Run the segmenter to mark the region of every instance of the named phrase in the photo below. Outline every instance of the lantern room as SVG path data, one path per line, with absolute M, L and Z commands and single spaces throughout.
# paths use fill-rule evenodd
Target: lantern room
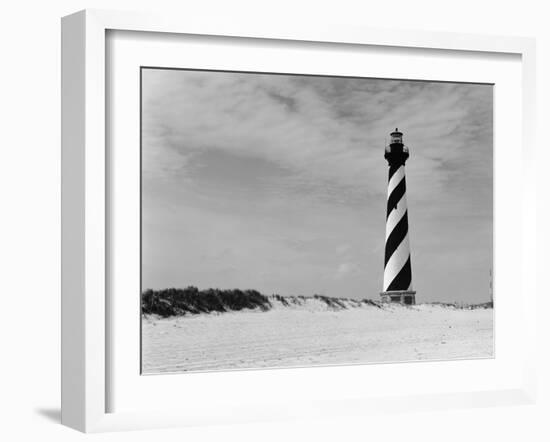
M 384 155 L 389 164 L 397 166 L 400 165 L 404 165 L 406 160 L 409 156 L 409 151 L 408 147 L 403 144 L 403 133 L 396 128 L 395 131 L 390 134 L 390 144 L 385 146 L 385 153 Z
M 391 139 L 390 144 L 403 144 L 403 133 L 398 130 L 398 128 L 396 128 L 395 131 L 390 134 Z

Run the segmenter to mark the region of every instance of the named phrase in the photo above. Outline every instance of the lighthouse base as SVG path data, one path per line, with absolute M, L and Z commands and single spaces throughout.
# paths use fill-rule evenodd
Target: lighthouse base
M 416 291 L 386 291 L 380 293 L 381 301 L 385 303 L 398 303 L 406 305 L 412 305 L 416 304 L 415 299 Z

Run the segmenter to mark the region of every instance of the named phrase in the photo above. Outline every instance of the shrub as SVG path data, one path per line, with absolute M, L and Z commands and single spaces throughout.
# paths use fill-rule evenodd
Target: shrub
M 200 291 L 198 288 L 191 286 L 184 289 L 171 288 L 157 291 L 150 289 L 143 291 L 141 305 L 143 314 L 157 314 L 164 317 L 179 315 L 218 312 L 224 312 L 228 311 L 259 308 L 263 311 L 269 310 L 272 306 L 267 297 L 254 290 L 230 290 L 208 289 Z

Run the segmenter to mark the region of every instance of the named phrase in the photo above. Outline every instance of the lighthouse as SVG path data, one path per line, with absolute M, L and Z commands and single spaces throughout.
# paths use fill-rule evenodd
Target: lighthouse
M 391 134 L 390 144 L 386 146 L 384 156 L 389 165 L 386 220 L 385 251 L 383 290 L 380 295 L 382 302 L 395 302 L 403 304 L 415 304 L 415 296 L 416 292 L 412 290 L 412 276 L 406 195 L 405 163 L 409 156 L 409 149 L 403 143 L 403 133 L 396 128 Z

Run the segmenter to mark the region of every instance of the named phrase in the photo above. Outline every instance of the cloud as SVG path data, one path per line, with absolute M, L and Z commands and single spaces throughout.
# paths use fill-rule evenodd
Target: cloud
M 335 276 L 337 278 L 342 278 L 353 273 L 355 273 L 359 271 L 359 266 L 357 263 L 349 262 L 345 262 L 338 265 Z
M 353 247 L 349 244 L 341 244 L 336 248 L 336 252 L 340 255 L 344 255 L 348 253 L 352 248 Z

